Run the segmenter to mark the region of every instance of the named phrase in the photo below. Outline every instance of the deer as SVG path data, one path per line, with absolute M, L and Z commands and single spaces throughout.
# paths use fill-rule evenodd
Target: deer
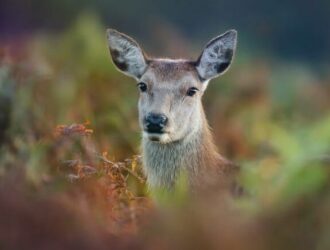
M 142 131 L 142 160 L 143 170 L 147 178 L 147 183 L 150 188 L 162 188 L 170 190 L 175 186 L 181 173 L 186 173 L 189 187 L 195 188 L 213 185 L 230 186 L 237 171 L 237 166 L 218 153 L 202 104 L 202 97 L 210 81 L 226 72 L 232 63 L 235 54 L 237 41 L 237 30 L 230 30 L 210 40 L 205 46 L 197 60 L 158 58 L 150 57 L 133 38 L 114 29 L 107 29 L 107 41 L 113 63 L 121 72 L 135 79 L 140 93 L 138 103 L 139 124 Z

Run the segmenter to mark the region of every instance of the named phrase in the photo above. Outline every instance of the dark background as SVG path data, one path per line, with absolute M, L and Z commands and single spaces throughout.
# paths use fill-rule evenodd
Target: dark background
M 123 0 L 97 0 L 93 1 L 81 0 L 51 0 L 47 1 L 41 0 L 9 0 L 0 2 L 0 38 L 4 39 L 23 34 L 28 34 L 32 31 L 58 31 L 63 29 L 73 22 L 80 13 L 86 10 L 98 13 L 104 25 L 113 27 L 130 34 L 143 40 L 152 51 L 160 51 L 152 37 L 159 27 L 166 27 L 175 31 L 193 42 L 201 43 L 213 36 L 232 28 L 238 29 L 240 36 L 240 46 L 245 48 L 246 53 L 257 53 L 263 55 L 269 55 L 273 58 L 299 61 L 316 66 L 327 62 L 330 55 L 330 34 L 329 30 L 330 20 L 330 1 L 326 0 L 312 1 L 308 0 L 294 1 L 286 1 L 254 0 L 250 1 L 238 0 L 220 0 L 188 1 L 178 0 L 174 1 L 150 0 L 133 1 Z

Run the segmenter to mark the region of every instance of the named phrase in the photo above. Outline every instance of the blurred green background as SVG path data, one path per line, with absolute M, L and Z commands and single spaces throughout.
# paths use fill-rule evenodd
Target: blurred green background
M 310 249 L 330 249 L 329 235 L 330 201 L 329 197 L 330 131 L 330 64 L 329 1 L 212 1 L 91 1 L 14 1 L 0 2 L 0 215 L 7 221 L 0 228 L 0 245 L 8 249 L 21 239 L 37 239 L 30 242 L 32 250 L 40 243 L 39 235 L 43 235 L 46 243 L 70 244 L 75 241 L 98 249 L 97 242 L 107 243 L 111 235 L 121 236 L 124 243 L 127 239 L 127 233 L 135 235 L 133 246 L 154 246 L 153 233 L 140 234 L 145 225 L 135 218 L 136 210 L 150 208 L 145 203 L 137 207 L 140 196 L 150 201 L 149 195 L 144 186 L 125 170 L 124 177 L 100 160 L 100 155 L 114 162 L 123 161 L 131 171 L 135 171 L 135 160 L 124 161 L 139 153 L 140 136 L 137 118 L 137 106 L 138 92 L 133 80 L 119 73 L 110 61 L 105 34 L 106 27 L 115 28 L 134 37 L 149 54 L 156 56 L 197 58 L 203 46 L 210 38 L 232 28 L 237 29 L 239 34 L 238 50 L 233 65 L 225 75 L 211 82 L 203 101 L 216 143 L 223 155 L 241 165 L 240 181 L 248 194 L 229 204 L 238 212 L 238 221 L 227 220 L 232 215 L 216 199 L 196 206 L 199 210 L 217 214 L 212 220 L 212 227 L 203 228 L 202 224 L 208 222 L 204 213 L 181 210 L 165 215 L 156 208 L 158 232 L 174 234 L 173 228 L 180 224 L 182 238 L 157 238 L 161 243 L 175 242 L 169 248 L 190 249 L 189 241 L 216 249 L 222 246 L 226 249 L 246 249 L 249 235 L 259 235 L 256 239 L 261 245 L 250 244 L 251 249 L 299 249 L 306 246 Z M 223 223 L 224 235 L 232 235 L 219 240 L 215 229 Z M 61 237 L 68 226 L 76 238 Z M 69 129 L 70 124 L 84 124 L 77 133 Z M 56 136 L 60 124 L 64 124 L 64 136 Z M 51 224 L 58 215 L 60 223 L 54 230 Z M 32 222 L 43 230 L 29 230 Z M 91 229 L 83 232 L 80 225 L 89 225 Z M 39 208 L 54 211 L 49 216 Z M 66 181 L 67 176 L 77 181 L 71 184 Z M 85 127 L 94 131 L 91 135 L 85 131 Z M 236 234 L 242 239 L 237 246 Z

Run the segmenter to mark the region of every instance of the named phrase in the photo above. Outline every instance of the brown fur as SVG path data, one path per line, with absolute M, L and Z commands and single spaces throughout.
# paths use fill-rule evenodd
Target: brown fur
M 134 40 L 114 30 L 108 30 L 108 38 L 110 51 L 114 62 L 120 70 L 142 83 L 144 87 L 141 91 L 138 108 L 140 125 L 143 130 L 142 148 L 144 165 L 144 169 L 150 186 L 171 189 L 175 184 L 179 175 L 183 172 L 187 175 L 190 186 L 194 188 L 207 187 L 217 185 L 226 186 L 231 183 L 231 176 L 235 171 L 236 167 L 217 152 L 203 109 L 201 99 L 210 79 L 219 76 L 229 67 L 236 47 L 236 31 L 230 31 L 212 40 L 205 48 L 197 61 L 191 61 L 179 59 L 153 59 L 147 58 L 144 52 Z M 146 118 L 151 114 L 159 114 L 166 118 L 166 124 L 161 133 L 149 132 L 146 126 Z M 190 89 L 194 89 L 194 95 L 188 95 Z M 124 63 L 126 67 L 121 67 Z

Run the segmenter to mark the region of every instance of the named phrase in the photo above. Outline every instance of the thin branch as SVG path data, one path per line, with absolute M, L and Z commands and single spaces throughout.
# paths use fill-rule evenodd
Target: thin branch
M 135 177 L 142 183 L 146 182 L 145 181 L 145 180 L 130 169 L 123 164 L 123 165 L 113 162 L 112 161 L 108 159 L 103 156 L 99 155 L 97 155 L 98 158 L 107 163 L 110 164 L 115 167 L 124 169 L 124 170 L 128 172 Z

